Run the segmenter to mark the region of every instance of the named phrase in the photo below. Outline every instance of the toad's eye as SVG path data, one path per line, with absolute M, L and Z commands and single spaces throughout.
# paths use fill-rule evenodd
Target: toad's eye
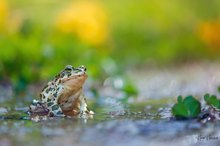
M 71 69 L 69 68 L 65 68 L 66 71 L 71 71 Z
M 86 71 L 86 67 L 82 65 L 78 67 L 83 71 Z
M 66 71 L 71 71 L 72 70 L 72 66 L 71 65 L 67 65 L 65 68 Z
M 67 72 L 71 72 L 71 69 L 67 68 L 64 70 Z

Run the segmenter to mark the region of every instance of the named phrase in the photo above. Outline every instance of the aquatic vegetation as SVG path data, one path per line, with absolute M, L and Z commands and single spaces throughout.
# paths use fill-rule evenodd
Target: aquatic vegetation
M 206 102 L 206 104 L 216 109 L 220 110 L 220 100 L 216 98 L 218 97 L 215 95 L 206 94 L 205 96 L 204 94 L 204 99 Z
M 182 118 L 190 119 L 192 118 L 196 118 L 203 123 L 205 123 L 208 121 L 220 120 L 220 115 L 219 117 L 220 111 L 220 101 L 217 97 L 216 95 L 211 95 L 207 93 L 207 94 L 204 95 L 204 100 L 206 103 L 207 104 L 203 107 L 201 107 L 201 105 L 200 101 L 199 101 L 192 96 L 187 96 L 183 101 L 182 96 L 180 96 L 178 97 L 178 101 L 172 108 L 172 113 L 177 119 Z
M 178 101 L 172 108 L 172 112 L 175 117 L 180 118 L 195 118 L 201 111 L 201 103 L 196 99 L 192 96 L 188 96 L 183 99 L 182 96 L 180 96 L 178 97 Z

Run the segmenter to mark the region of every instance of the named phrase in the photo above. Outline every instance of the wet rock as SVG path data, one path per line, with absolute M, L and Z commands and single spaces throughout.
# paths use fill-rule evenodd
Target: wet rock
M 158 115 L 161 117 L 159 118 L 166 119 L 170 119 L 172 116 L 171 108 L 169 107 L 165 108 L 159 108 L 158 111 Z
M 207 106 L 209 107 L 204 107 L 202 110 L 201 114 L 199 114 L 198 119 L 201 123 L 206 123 L 210 121 L 214 122 L 215 121 L 219 121 L 220 119 L 220 112 L 219 110 L 212 107 Z

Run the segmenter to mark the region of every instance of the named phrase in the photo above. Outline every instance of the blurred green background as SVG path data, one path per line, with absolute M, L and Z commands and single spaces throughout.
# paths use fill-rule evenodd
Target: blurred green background
M 144 68 L 153 65 L 169 66 L 193 61 L 214 60 L 218 60 L 220 51 L 220 0 L 208 0 L 193 1 L 189 0 L 169 0 L 165 1 L 157 0 L 140 0 L 136 1 L 126 0 L 116 1 L 118 0 L 86 1 L 80 0 L 76 1 L 70 0 L 33 0 L 29 1 L 25 0 L 0 0 L 0 79 L 1 83 L 8 82 L 16 86 L 20 86 L 47 80 L 52 77 L 67 64 L 71 64 L 77 66 L 82 64 L 88 67 L 90 76 L 95 79 L 117 74 L 127 69 Z

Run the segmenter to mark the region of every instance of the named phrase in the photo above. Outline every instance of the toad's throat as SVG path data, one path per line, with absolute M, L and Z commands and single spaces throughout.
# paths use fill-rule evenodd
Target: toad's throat
M 83 99 L 80 99 L 82 92 L 82 88 L 79 89 L 74 91 L 72 91 L 66 92 L 61 95 L 61 98 L 59 98 L 58 102 L 61 106 L 62 110 L 73 110 L 75 107 L 75 110 L 78 110 L 80 106 L 80 101 Z
M 71 88 L 76 90 L 77 89 L 78 89 L 83 86 L 84 83 L 87 78 L 87 75 L 79 75 L 81 76 L 77 75 L 79 76 L 72 76 L 68 78 L 62 80 L 63 85 L 68 89 Z

